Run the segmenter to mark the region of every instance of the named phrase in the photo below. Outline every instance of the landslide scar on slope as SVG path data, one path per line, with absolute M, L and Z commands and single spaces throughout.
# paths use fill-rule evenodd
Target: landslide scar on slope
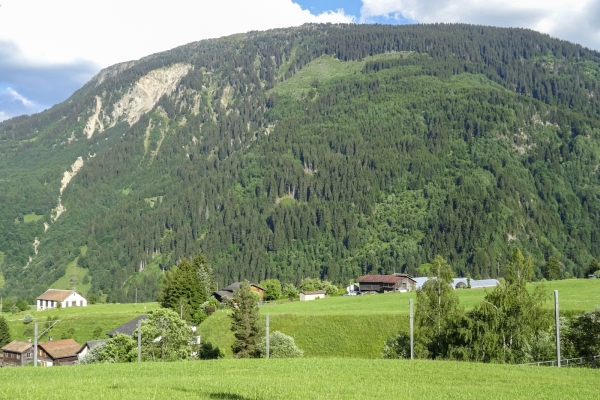
M 136 82 L 120 100 L 113 105 L 113 110 L 109 116 L 105 114 L 102 120 L 105 123 L 98 126 L 97 121 L 100 122 L 99 116 L 102 114 L 102 108 L 101 100 L 97 97 L 96 109 L 93 115 L 89 119 L 84 131 L 90 139 L 97 126 L 99 127 L 99 132 L 114 126 L 120 121 L 127 121 L 130 126 L 137 122 L 144 114 L 153 109 L 160 98 L 164 95 L 169 95 L 174 91 L 181 80 L 193 67 L 189 64 L 179 63 L 168 67 L 151 71 Z M 91 133 L 88 132 L 92 129 Z

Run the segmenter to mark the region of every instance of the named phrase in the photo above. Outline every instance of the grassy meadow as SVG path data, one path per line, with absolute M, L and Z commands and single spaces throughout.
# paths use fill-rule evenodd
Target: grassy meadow
M 477 398 L 514 399 L 592 399 L 598 396 L 597 370 L 569 368 L 524 367 L 520 366 L 416 360 L 304 359 L 221 360 L 171 363 L 107 364 L 61 368 L 0 368 L 3 397 L 24 399 L 55 398 L 141 399 L 156 398 L 201 399 L 269 399 L 406 398 L 451 399 Z
M 357 296 L 338 296 L 306 302 L 279 301 L 273 304 L 264 305 L 259 309 L 262 315 L 270 314 L 271 331 L 277 330 L 294 337 L 297 344 L 305 353 L 306 357 L 338 357 L 375 358 L 379 357 L 385 339 L 401 330 L 408 330 L 409 320 L 409 299 L 415 299 L 415 293 L 390 293 L 384 294 Z M 594 309 L 595 305 L 600 305 L 600 278 L 589 280 L 568 280 L 547 282 L 543 283 L 548 295 L 546 307 L 553 310 L 552 290 L 559 290 L 560 310 L 568 312 L 582 312 Z M 200 325 L 203 341 L 208 341 L 221 348 L 227 357 L 231 357 L 230 347 L 234 340 L 226 310 L 221 310 L 211 316 Z M 479 303 L 490 289 L 456 290 L 461 305 L 469 310 Z
M 3 314 L 10 326 L 12 339 L 25 340 L 33 335 L 34 322 L 43 322 L 49 317 L 60 319 L 59 323 L 55 325 L 50 334 L 56 339 L 60 339 L 64 337 L 71 337 L 81 344 L 88 340 L 106 338 L 105 333 L 142 314 L 159 307 L 157 303 L 141 303 L 139 304 L 100 304 L 90 305 L 85 308 L 79 307 L 40 311 L 31 310 L 14 314 Z M 26 313 L 32 313 L 34 321 L 26 325 L 22 322 Z M 96 337 L 93 333 L 98 328 L 102 333 Z M 46 334 L 42 340 L 48 340 Z
M 305 357 L 327 357 L 372 359 L 379 357 L 385 339 L 401 330 L 408 330 L 408 300 L 415 297 L 415 293 L 390 293 L 385 294 L 358 296 L 337 296 L 308 302 L 284 301 L 259 307 L 263 319 L 269 312 L 272 331 L 278 330 L 295 338 L 297 344 L 305 353 Z M 55 317 L 61 320 L 52 331 L 53 338 L 72 337 L 80 343 L 93 339 L 106 337 L 105 333 L 139 315 L 159 307 L 157 303 L 139 304 L 97 304 L 82 308 L 67 308 L 59 310 L 48 310 L 39 312 L 32 310 L 15 314 L 5 314 L 11 329 L 13 339 L 25 340 L 32 335 L 33 323 L 24 326 L 22 321 L 25 314 L 30 312 L 34 317 L 34 321 L 43 322 L 48 316 Z M 549 310 L 553 307 L 551 296 L 553 289 L 559 289 L 561 311 L 570 313 L 591 310 L 600 303 L 600 279 L 585 280 L 569 280 L 546 282 L 545 287 L 549 297 L 546 306 Z M 230 348 L 233 341 L 228 310 L 218 310 L 201 324 L 199 328 L 203 342 L 208 341 L 221 348 L 227 357 L 232 357 Z M 467 310 L 479 303 L 490 289 L 457 290 L 461 303 Z

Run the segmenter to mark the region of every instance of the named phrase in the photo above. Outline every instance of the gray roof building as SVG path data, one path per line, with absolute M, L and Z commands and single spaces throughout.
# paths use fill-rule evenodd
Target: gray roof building
M 124 334 L 132 337 L 134 331 L 137 329 L 138 321 L 143 320 L 149 319 L 147 315 L 141 315 L 108 332 L 107 331 L 107 335 L 112 338 L 114 336 L 118 333 Z

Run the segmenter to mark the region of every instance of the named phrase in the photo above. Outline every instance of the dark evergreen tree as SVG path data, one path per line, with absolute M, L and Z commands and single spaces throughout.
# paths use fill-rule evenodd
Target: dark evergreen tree
M 2 347 L 11 342 L 11 337 L 10 328 L 4 316 L 0 316 L 0 347 Z
M 235 340 L 232 346 L 233 355 L 237 358 L 260 358 L 260 352 L 258 346 L 264 335 L 264 331 L 259 313 L 257 302 L 248 282 L 244 281 L 234 293 L 233 306 L 233 311 L 231 315 L 232 322 L 231 329 L 234 332 Z

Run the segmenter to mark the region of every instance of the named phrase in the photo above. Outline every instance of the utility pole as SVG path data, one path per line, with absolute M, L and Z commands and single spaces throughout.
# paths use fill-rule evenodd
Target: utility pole
M 138 320 L 138 339 L 137 337 L 138 345 L 138 363 L 142 362 L 141 361 L 141 333 L 142 319 Z
M 555 312 L 556 335 L 556 343 L 557 365 L 559 369 L 561 366 L 560 342 L 560 328 L 559 309 L 558 294 L 558 290 L 554 290 Z
M 410 317 L 410 357 L 412 361 L 414 358 L 414 335 L 413 314 L 413 299 L 409 299 Z
M 270 317 L 269 313 L 267 313 L 266 318 L 266 358 L 268 359 L 270 355 L 270 337 L 269 330 L 270 326 L 269 321 L 270 323 Z
M 60 320 L 57 320 L 53 321 L 47 321 L 53 323 L 49 326 L 43 331 L 38 335 L 38 322 L 35 322 L 34 327 L 34 367 L 37 367 L 37 363 L 38 343 L 38 338 L 42 336 L 53 327 L 56 323 L 60 322 Z

